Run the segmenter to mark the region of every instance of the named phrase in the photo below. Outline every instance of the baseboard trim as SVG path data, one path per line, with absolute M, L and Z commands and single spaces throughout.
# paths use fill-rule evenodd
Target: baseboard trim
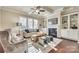
M 74 40 L 62 37 L 58 37 L 61 39 L 68 40 L 76 42 L 78 41 Z

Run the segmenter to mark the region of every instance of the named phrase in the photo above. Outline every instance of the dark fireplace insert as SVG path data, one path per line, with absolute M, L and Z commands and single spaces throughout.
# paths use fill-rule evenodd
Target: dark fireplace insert
M 57 37 L 57 28 L 48 28 L 48 33 L 49 31 L 48 35 L 50 36 Z

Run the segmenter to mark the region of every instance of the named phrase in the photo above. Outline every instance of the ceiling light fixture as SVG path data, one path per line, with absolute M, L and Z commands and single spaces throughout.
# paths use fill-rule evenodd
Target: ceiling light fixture
M 36 6 L 38 7 L 30 8 L 34 11 L 31 13 L 40 14 L 41 12 L 45 12 L 45 10 L 40 6 Z

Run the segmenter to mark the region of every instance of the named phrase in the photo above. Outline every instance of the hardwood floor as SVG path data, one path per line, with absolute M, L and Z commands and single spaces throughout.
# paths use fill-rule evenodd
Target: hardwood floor
M 55 51 L 53 49 L 50 51 L 48 52 L 51 53 L 79 53 L 79 44 L 77 42 L 68 40 L 63 40 L 60 44 L 55 47 L 59 50 Z M 2 33 L 1 31 L 0 33 L 0 39 L 5 39 L 5 36 L 7 37 L 6 34 L 8 33 L 4 32 Z M 5 52 L 3 50 L 3 48 L 0 42 L 0 53 L 1 53 Z M 4 34 L 6 35 L 2 35 L 3 34 Z
M 48 52 L 51 53 L 79 53 L 79 44 L 77 42 L 69 40 L 63 40 L 60 44 L 55 47 L 59 50 L 55 51 L 53 49 L 50 51 Z

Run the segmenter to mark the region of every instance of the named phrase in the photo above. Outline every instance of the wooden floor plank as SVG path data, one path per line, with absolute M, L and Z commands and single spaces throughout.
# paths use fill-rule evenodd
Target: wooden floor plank
M 53 49 L 50 51 L 48 52 L 51 53 L 79 53 L 79 44 L 77 42 L 68 40 L 63 40 L 60 44 L 55 47 L 59 50 L 55 51 Z

